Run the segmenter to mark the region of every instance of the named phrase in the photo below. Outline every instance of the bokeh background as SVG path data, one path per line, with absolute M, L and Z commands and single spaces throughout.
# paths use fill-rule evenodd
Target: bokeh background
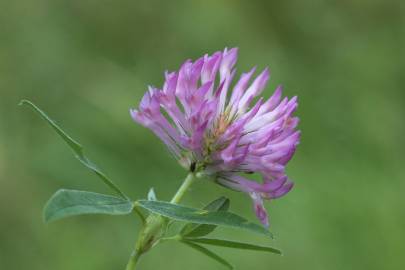
M 29 109 L 17 106 L 20 99 L 28 97 L 56 120 L 75 138 L 84 145 L 90 157 L 133 198 L 144 198 L 149 188 L 154 187 L 159 198 L 165 200 L 172 196 L 185 174 L 153 134 L 130 120 L 128 109 L 137 105 L 148 84 L 162 86 L 164 70 L 176 70 L 185 59 L 236 46 L 240 48 L 238 67 L 239 74 L 256 64 L 260 69 L 270 65 L 273 77 L 264 95 L 269 96 L 278 84 L 284 84 L 287 96 L 299 95 L 300 104 L 298 112 L 301 119 L 302 142 L 288 168 L 289 174 L 296 183 L 294 190 L 283 199 L 267 204 L 276 240 L 272 241 L 248 233 L 225 229 L 219 229 L 216 235 L 277 246 L 284 251 L 284 256 L 235 250 L 216 250 L 240 269 L 404 269 L 405 265 L 405 183 L 405 121 L 405 57 L 403 51 L 405 43 L 405 10 L 402 1 L 353 0 L 341 1 L 229 1 L 74 0 L 70 1 L 36 0 L 0 0 L 0 269 L 123 269 L 132 248 L 139 225 L 135 217 L 86 216 L 73 218 L 46 225 L 42 222 L 41 211 L 45 202 L 60 187 L 110 193 L 96 177 L 73 158 L 69 149 L 43 121 Z M 221 265 L 177 243 L 167 243 L 153 250 L 141 261 L 139 269 L 224 269 Z M 212 184 L 196 183 L 183 202 L 198 207 L 220 195 L 230 196 L 232 202 L 231 210 L 254 220 L 250 199 Z

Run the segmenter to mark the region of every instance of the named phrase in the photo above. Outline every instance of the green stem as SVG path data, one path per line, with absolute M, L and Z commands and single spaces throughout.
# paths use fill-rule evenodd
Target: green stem
M 172 199 L 171 202 L 176 204 L 180 202 L 185 193 L 194 181 L 195 180 L 195 176 L 193 173 L 189 173 L 184 181 Z
M 126 267 L 126 270 L 135 270 L 136 268 L 137 263 L 140 257 L 141 253 L 140 253 L 135 250 L 134 249 L 133 253 L 132 253 L 130 258 Z
M 142 225 L 145 225 L 146 223 L 146 219 L 144 215 L 142 213 L 138 207 L 139 206 L 134 206 L 133 210 L 139 217 L 142 223 Z
M 126 267 L 126 270 L 135 270 L 138 262 L 141 255 L 149 250 L 162 236 L 162 228 L 164 227 L 165 219 L 157 214 L 152 214 L 144 221 L 144 225 L 140 233 L 133 252 L 130 258 Z M 172 199 L 170 203 L 179 203 L 182 198 L 191 185 L 196 179 L 194 173 L 189 173 L 184 181 Z M 135 212 L 139 214 L 143 217 L 142 213 L 138 212 L 135 208 Z

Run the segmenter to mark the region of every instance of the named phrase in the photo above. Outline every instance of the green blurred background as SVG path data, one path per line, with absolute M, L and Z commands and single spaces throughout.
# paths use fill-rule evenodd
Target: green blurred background
M 215 234 L 279 247 L 285 252 L 284 256 L 235 250 L 218 251 L 240 269 L 404 269 L 405 233 L 405 168 L 404 164 L 405 68 L 405 10 L 402 1 L 328 1 L 324 0 L 304 1 L 185 1 L 87 0 L 56 1 L 52 0 L 0 0 L 0 269 L 123 269 L 140 226 L 135 217 L 88 216 L 73 218 L 47 225 L 42 222 L 41 211 L 45 202 L 59 187 L 109 192 L 94 175 L 81 166 L 67 147 L 42 120 L 29 109 L 16 106 L 21 98 L 29 98 L 61 124 L 70 134 L 84 145 L 90 157 L 133 198 L 144 198 L 150 186 L 154 187 L 160 199 L 169 200 L 186 174 L 170 156 L 160 141 L 149 131 L 131 121 L 128 109 L 137 105 L 148 84 L 162 86 L 164 69 L 176 70 L 185 59 L 236 46 L 240 48 L 238 67 L 239 74 L 255 65 L 272 68 L 272 78 L 265 95 L 269 96 L 277 84 L 284 84 L 287 96 L 298 95 L 300 104 L 298 112 L 301 119 L 302 143 L 287 170 L 297 185 L 288 196 L 267 205 L 276 239 L 272 242 L 255 235 L 222 228 Z M 139 269 L 225 269 L 209 259 L 177 243 L 168 243 L 153 249 L 141 262 Z M 212 184 L 197 183 L 186 197 L 183 203 L 198 207 L 222 194 L 232 198 L 231 210 L 254 220 L 250 199 Z

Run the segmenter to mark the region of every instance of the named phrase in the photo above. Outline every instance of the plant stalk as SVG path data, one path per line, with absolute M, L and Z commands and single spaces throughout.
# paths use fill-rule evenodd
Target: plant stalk
M 168 220 L 161 216 L 154 214 L 150 214 L 143 224 L 144 225 L 140 233 L 133 252 L 130 257 L 127 265 L 125 270 L 135 270 L 138 262 L 142 254 L 146 252 L 162 237 L 165 224 Z M 170 202 L 175 204 L 179 203 L 182 198 L 191 185 L 196 179 L 194 173 L 190 172 L 185 179 L 180 187 Z
M 131 255 L 127 265 L 126 268 L 126 270 L 135 270 L 136 268 L 136 266 L 141 255 L 141 253 L 140 253 L 135 250 L 134 250 Z
M 189 173 L 184 181 L 170 202 L 176 204 L 180 202 L 185 193 L 194 181 L 195 180 L 195 176 L 193 173 Z

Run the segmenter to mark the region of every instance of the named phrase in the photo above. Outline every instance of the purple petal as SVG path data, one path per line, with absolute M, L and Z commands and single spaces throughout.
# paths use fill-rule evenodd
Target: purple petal
M 293 188 L 294 184 L 294 183 L 290 181 L 286 181 L 288 182 L 280 188 L 276 190 L 269 193 L 268 194 L 267 196 L 271 199 L 274 199 L 279 198 L 285 195 L 286 194 Z
M 255 212 L 257 217 L 260 221 L 265 227 L 269 227 L 269 223 L 268 216 L 266 209 L 264 208 L 263 201 L 259 193 L 254 192 L 249 194 L 251 197 L 253 201 L 254 209 Z
M 281 99 L 282 93 L 282 85 L 278 86 L 273 94 L 263 105 L 261 109 L 258 113 L 258 115 L 262 115 L 262 114 L 272 110 L 278 105 Z
M 226 164 L 227 164 L 231 163 L 234 159 L 234 153 L 236 149 L 238 142 L 238 140 L 236 139 L 234 139 L 227 148 L 226 148 L 222 151 L 221 152 L 221 157 L 225 163 Z
M 218 52 L 211 56 L 211 57 L 207 55 L 204 56 L 204 62 L 201 73 L 201 83 L 203 84 L 209 81 L 213 81 L 218 70 L 221 60 L 222 56 L 222 52 Z
M 220 80 L 223 81 L 227 75 L 228 76 L 229 76 L 233 68 L 233 67 L 236 63 L 237 59 L 238 50 L 237 48 L 233 48 L 228 51 L 227 49 L 224 50 L 222 60 L 220 66 Z
M 285 184 L 287 180 L 287 176 L 283 176 L 274 180 L 266 179 L 265 178 L 265 183 L 264 185 L 266 190 L 267 190 L 266 192 L 278 190 L 280 188 Z
M 256 69 L 256 67 L 253 67 L 250 72 L 242 74 L 240 79 L 235 86 L 233 90 L 229 104 L 234 107 L 235 111 L 237 107 L 240 99 L 245 91 L 248 84 L 250 80 Z
M 251 86 L 247 89 L 245 93 L 241 99 L 238 106 L 240 108 L 245 108 L 249 105 L 249 101 L 251 97 L 255 97 L 261 93 L 264 89 L 270 77 L 270 74 L 268 68 L 266 68 L 254 81 Z

